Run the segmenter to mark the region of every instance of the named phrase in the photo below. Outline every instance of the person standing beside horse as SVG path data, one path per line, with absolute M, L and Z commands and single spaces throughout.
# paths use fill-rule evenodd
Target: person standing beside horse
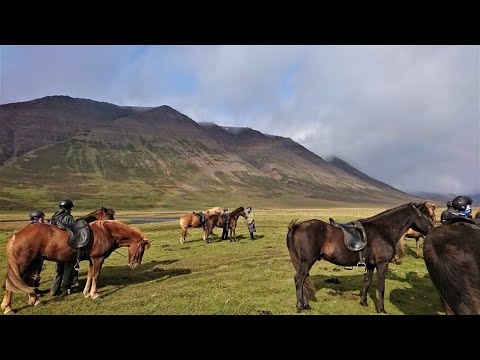
M 247 224 L 250 235 L 251 240 L 255 240 L 255 237 L 254 232 L 256 232 L 256 230 L 254 216 L 253 212 L 251 207 L 247 207 Z
M 33 281 L 33 285 L 35 289 L 35 293 L 40 295 L 49 291 L 47 290 L 42 291 L 38 288 L 40 283 L 41 277 L 40 275 L 43 267 L 43 260 L 41 257 L 36 260 L 35 268 L 34 272 L 32 276 Z M 30 212 L 29 217 L 31 221 L 31 224 L 46 223 L 45 219 L 45 215 L 43 211 L 37 209 Z
M 50 290 L 51 296 L 56 296 L 60 295 L 65 296 L 70 294 L 74 275 L 74 267 L 75 261 L 71 262 L 57 262 L 56 273 Z M 54 214 L 51 219 L 51 224 L 57 226 L 57 224 L 72 224 L 75 222 L 73 217 L 71 214 L 72 207 L 75 207 L 71 199 L 61 200 L 59 204 L 59 209 Z M 60 294 L 60 287 L 62 291 Z
M 222 211 L 224 212 L 220 215 L 224 218 L 224 223 L 222 235 L 221 239 L 223 240 L 227 240 L 228 238 L 228 232 L 230 219 L 230 215 L 227 208 L 226 208 Z

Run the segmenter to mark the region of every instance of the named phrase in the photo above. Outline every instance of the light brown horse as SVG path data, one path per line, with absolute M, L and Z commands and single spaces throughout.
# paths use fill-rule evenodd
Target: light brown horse
M 15 233 L 7 244 L 8 267 L 5 282 L 5 293 L 1 308 L 5 314 L 13 313 L 11 306 L 12 292 L 27 293 L 29 297 L 29 304 L 35 306 L 41 303 L 30 284 L 24 282 L 23 277 L 39 257 L 49 261 L 64 262 L 74 261 L 77 257 L 77 250 L 70 247 L 67 242 L 67 232 L 44 223 L 30 225 Z M 140 265 L 145 249 L 149 247 L 149 241 L 141 231 L 114 220 L 104 220 L 90 223 L 92 239 L 86 248 L 87 256 L 82 259 L 90 261 L 86 286 L 83 293 L 85 297 L 98 298 L 97 287 L 100 271 L 104 261 L 114 250 L 120 247 L 128 247 L 128 265 L 132 269 Z
M 91 222 L 98 220 L 115 220 L 115 211 L 113 208 L 105 207 L 101 207 L 101 208 L 90 213 L 84 216 L 75 219 L 78 220 L 84 220 L 90 223 Z
M 480 211 L 478 211 L 475 216 L 476 219 L 480 218 Z
M 180 243 L 183 244 L 187 235 L 187 231 L 189 227 L 197 228 L 202 226 L 201 222 L 198 216 L 192 213 L 188 213 L 181 216 L 179 220 L 180 220 L 181 234 Z M 220 214 L 222 211 L 220 207 L 214 207 L 203 212 L 204 216 L 205 216 L 205 220 L 214 214 Z
M 223 228 L 225 224 L 225 220 L 222 214 L 213 214 L 206 220 L 205 225 L 204 236 L 203 238 L 206 243 L 208 243 L 208 237 L 212 232 L 212 231 L 215 226 Z M 229 238 L 231 242 L 232 233 L 234 237 L 234 241 L 236 241 L 236 235 L 235 231 L 237 224 L 238 217 L 242 215 L 246 220 L 247 216 L 243 207 L 240 207 L 227 214 L 231 215 L 230 216 L 229 226 L 230 234 Z

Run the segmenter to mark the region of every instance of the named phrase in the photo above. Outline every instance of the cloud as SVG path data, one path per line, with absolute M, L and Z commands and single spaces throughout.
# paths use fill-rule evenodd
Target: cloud
M 121 105 L 152 106 L 168 104 L 197 121 L 210 121 L 229 126 L 248 126 L 267 133 L 290 137 L 321 156 L 336 155 L 370 176 L 403 190 L 449 193 L 480 193 L 479 67 L 479 46 L 254 46 L 95 46 L 1 47 L 1 90 L 0 103 L 22 101 L 54 94 L 64 94 L 115 103 Z

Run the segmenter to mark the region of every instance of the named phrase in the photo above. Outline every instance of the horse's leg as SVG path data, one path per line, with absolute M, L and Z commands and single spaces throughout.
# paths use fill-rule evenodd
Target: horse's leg
M 4 314 L 6 315 L 10 315 L 15 313 L 11 306 L 12 296 L 12 291 L 8 290 L 5 290 L 5 292 L 3 300 L 1 304 L 1 310 L 4 310 Z
M 367 271 L 364 276 L 364 288 L 363 292 L 361 296 L 360 304 L 363 306 L 367 307 L 368 306 L 367 299 L 369 287 L 370 287 L 372 278 L 373 272 L 375 268 L 370 265 L 367 265 Z
M 416 239 L 416 258 L 419 258 L 420 248 L 420 238 L 416 238 L 415 241 Z
M 446 315 L 455 315 L 451 308 L 450 307 L 443 298 L 440 298 L 441 301 L 443 305 L 444 309 Z
M 386 313 L 386 312 L 384 308 L 384 299 L 385 281 L 386 275 L 388 268 L 388 261 L 384 263 L 377 264 L 377 275 L 378 291 L 379 295 L 378 304 L 378 312 L 382 313 Z
M 186 236 L 187 236 L 187 229 L 189 229 L 182 226 L 181 234 L 180 243 L 183 244 L 184 244 Z
M 93 266 L 91 261 L 90 260 L 90 265 L 88 269 L 87 276 L 86 284 L 83 293 L 86 299 L 87 298 L 90 296 L 90 291 L 92 282 Z
M 99 258 L 97 258 L 93 259 L 92 283 L 92 285 L 90 293 L 92 299 L 95 299 L 99 297 L 98 293 L 97 292 L 97 286 L 100 270 L 102 266 L 104 261 L 103 257 Z
M 313 258 L 313 261 L 307 262 L 301 262 L 298 270 L 294 277 L 296 289 L 297 303 L 296 308 L 297 306 L 297 312 L 302 312 L 305 310 L 311 310 L 308 299 L 306 291 L 304 290 L 304 286 L 306 279 L 309 275 L 309 271 L 315 262 L 317 260 Z

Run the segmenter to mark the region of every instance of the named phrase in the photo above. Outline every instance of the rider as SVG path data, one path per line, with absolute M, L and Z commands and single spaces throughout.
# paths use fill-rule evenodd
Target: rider
M 472 211 L 471 207 L 472 203 L 473 202 L 471 198 L 467 196 L 457 196 L 452 200 L 452 204 L 453 208 L 457 211 L 456 217 L 461 216 L 466 217 L 471 219 L 472 217 L 471 213 Z
M 230 219 L 230 216 L 227 208 L 224 208 L 223 213 L 220 215 L 223 217 L 224 221 L 224 223 L 222 235 L 222 240 L 227 240 L 228 236 L 228 231 Z
M 251 239 L 251 240 L 255 240 L 255 237 L 254 232 L 256 232 L 255 222 L 254 219 L 254 215 L 251 207 L 247 207 L 247 224 Z
M 453 208 L 452 201 L 448 201 L 447 204 L 447 209 L 442 212 L 441 217 L 441 223 L 444 224 L 450 218 L 450 214 L 455 214 L 455 209 Z
M 29 217 L 31 221 L 32 224 L 37 223 L 42 223 L 46 222 L 45 219 L 45 215 L 43 211 L 39 210 L 32 210 L 34 211 L 30 212 Z
M 60 294 L 60 286 L 62 289 L 61 295 L 64 296 L 71 294 L 71 288 L 73 281 L 75 260 L 70 262 L 58 262 L 57 265 L 56 272 L 53 283 L 50 290 L 51 296 L 56 296 Z M 64 199 L 59 204 L 59 209 L 54 214 L 51 219 L 51 224 L 55 225 L 59 224 L 71 224 L 75 222 L 71 212 L 72 207 L 74 207 L 73 201 L 69 199 Z

